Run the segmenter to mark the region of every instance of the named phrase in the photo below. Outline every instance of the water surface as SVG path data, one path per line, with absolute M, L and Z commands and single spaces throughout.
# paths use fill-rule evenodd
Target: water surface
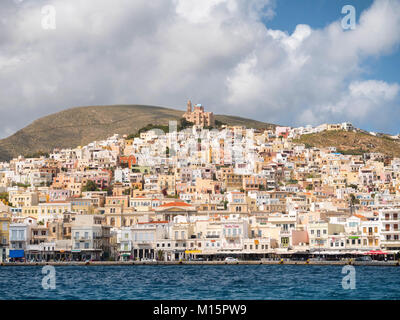
M 0 268 L 0 299 L 138 299 L 230 299 L 255 299 L 259 300 L 272 299 L 400 299 L 400 267 L 392 267 L 356 266 L 356 290 L 346 290 L 342 289 L 342 280 L 345 275 L 341 273 L 343 266 L 282 265 L 163 265 L 131 265 L 127 266 L 56 266 L 56 290 L 45 290 L 42 286 L 42 266 L 9 266 Z

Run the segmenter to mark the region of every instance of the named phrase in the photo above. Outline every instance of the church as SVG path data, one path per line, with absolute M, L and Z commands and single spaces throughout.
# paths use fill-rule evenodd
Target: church
M 192 109 L 192 104 L 190 100 L 188 100 L 187 105 L 187 112 L 184 113 L 183 116 L 187 121 L 192 123 L 196 125 L 205 126 L 213 126 L 215 125 L 215 121 L 214 114 L 211 112 L 206 112 L 204 111 L 204 107 L 200 104 L 196 104 L 193 109 L 193 112 Z

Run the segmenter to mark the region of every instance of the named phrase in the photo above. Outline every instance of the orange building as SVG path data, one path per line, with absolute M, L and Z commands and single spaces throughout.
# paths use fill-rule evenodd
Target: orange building
M 123 156 L 119 157 L 119 162 L 122 167 L 126 166 L 130 168 L 131 169 L 136 163 L 136 157 L 132 155 L 130 156 Z

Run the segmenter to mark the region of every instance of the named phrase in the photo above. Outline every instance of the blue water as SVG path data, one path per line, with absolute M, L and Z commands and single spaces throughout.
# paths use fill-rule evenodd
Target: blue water
M 226 299 L 230 300 L 241 299 L 368 299 L 400 299 L 400 267 L 392 267 L 356 266 L 356 290 L 343 290 L 342 285 L 342 266 L 245 265 L 227 265 L 209 266 L 189 265 L 157 266 L 130 265 L 130 266 L 56 266 L 56 288 L 47 290 L 42 288 L 42 266 L 13 266 L 0 268 L 0 299 L 138 299 Z

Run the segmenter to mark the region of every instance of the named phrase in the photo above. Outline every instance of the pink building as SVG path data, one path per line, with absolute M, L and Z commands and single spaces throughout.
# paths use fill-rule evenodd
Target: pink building
M 290 132 L 290 130 L 292 128 L 288 127 L 281 127 L 277 126 L 275 130 L 275 134 L 277 137 L 282 136 L 286 139 Z

